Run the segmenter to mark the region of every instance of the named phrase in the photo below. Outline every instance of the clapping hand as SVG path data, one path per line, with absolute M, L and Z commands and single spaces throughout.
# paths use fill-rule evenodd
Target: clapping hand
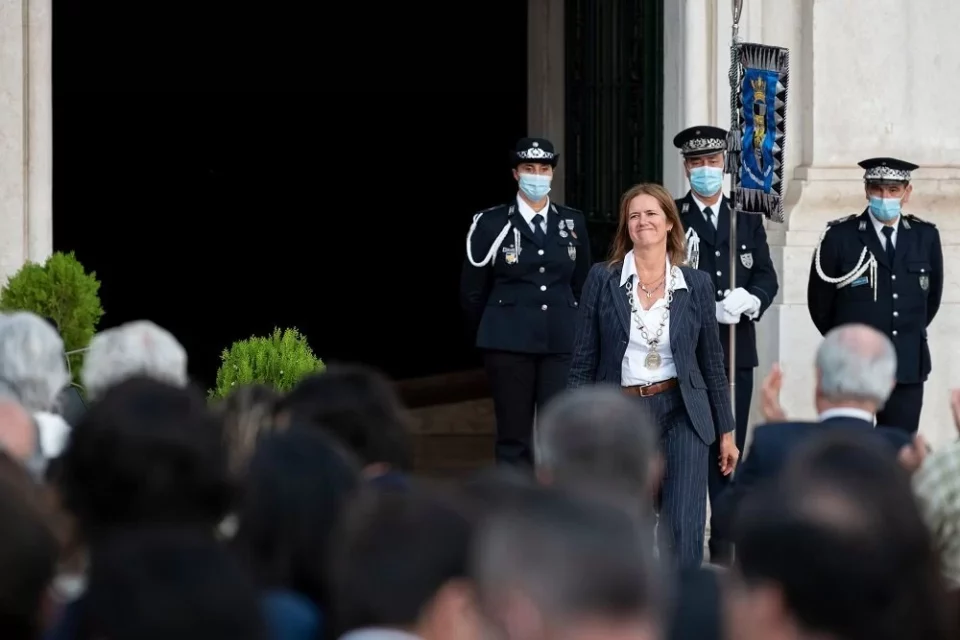
M 761 388 L 760 405 L 761 412 L 767 422 L 773 422 L 782 421 L 786 420 L 786 415 L 780 403 L 779 396 L 782 385 L 783 378 L 781 369 L 778 363 L 774 363 L 764 381 Z

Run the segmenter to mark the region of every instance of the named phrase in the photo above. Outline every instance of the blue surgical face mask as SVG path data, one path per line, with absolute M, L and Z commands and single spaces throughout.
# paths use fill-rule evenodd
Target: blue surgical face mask
M 536 174 L 519 173 L 519 188 L 530 200 L 539 201 L 546 197 L 551 189 L 552 176 Z
M 884 198 L 877 196 L 869 196 L 869 208 L 872 215 L 878 220 L 882 222 L 889 222 L 895 220 L 901 213 L 901 198 Z
M 721 190 L 723 183 L 723 169 L 718 167 L 701 166 L 690 170 L 690 183 L 692 188 L 697 194 L 708 197 L 714 195 Z

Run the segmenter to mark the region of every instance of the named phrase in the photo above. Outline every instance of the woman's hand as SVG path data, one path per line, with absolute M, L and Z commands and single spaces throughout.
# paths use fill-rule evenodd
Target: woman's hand
M 736 446 L 734 441 L 733 432 L 729 432 L 722 435 L 720 441 L 720 446 L 719 463 L 722 475 L 726 476 L 731 474 L 735 469 L 737 465 L 740 453 Z

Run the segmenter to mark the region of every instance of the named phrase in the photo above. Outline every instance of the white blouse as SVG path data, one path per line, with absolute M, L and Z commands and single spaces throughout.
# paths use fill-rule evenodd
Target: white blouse
M 644 310 L 637 297 L 637 274 L 633 251 L 629 251 L 624 258 L 620 284 L 622 288 L 629 282 L 629 291 L 633 302 L 630 323 L 630 332 L 629 341 L 622 361 L 621 386 L 641 386 L 657 383 L 676 377 L 677 373 L 670 345 L 669 313 L 666 296 L 658 300 L 648 310 Z M 649 341 L 654 340 L 663 322 L 663 330 L 655 350 L 660 358 L 659 366 L 654 369 L 647 368 L 645 361 L 651 350 L 648 340 L 645 340 L 638 325 L 638 320 L 644 327 Z M 666 284 L 666 290 L 686 289 L 687 285 L 680 269 L 673 271 L 668 256 L 665 269 L 669 275 Z

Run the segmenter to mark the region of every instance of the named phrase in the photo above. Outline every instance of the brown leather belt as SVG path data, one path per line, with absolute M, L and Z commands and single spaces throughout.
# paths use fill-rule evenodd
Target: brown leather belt
M 641 385 L 622 387 L 623 392 L 629 395 L 640 397 L 649 397 L 659 394 L 677 387 L 678 383 L 676 378 L 672 378 L 667 380 L 647 385 Z

